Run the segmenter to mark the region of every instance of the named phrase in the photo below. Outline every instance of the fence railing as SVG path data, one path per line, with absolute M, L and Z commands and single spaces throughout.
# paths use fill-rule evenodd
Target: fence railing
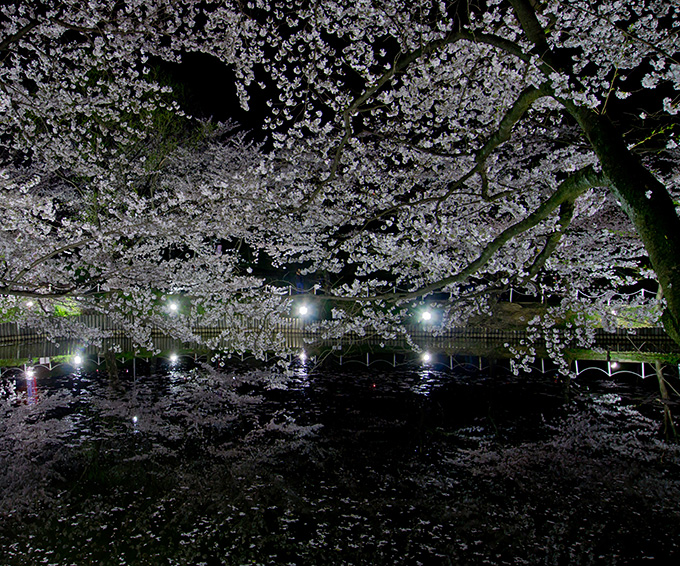
M 339 339 L 323 337 L 322 333 L 314 332 L 309 322 L 299 318 L 285 318 L 274 320 L 258 320 L 244 317 L 218 319 L 209 325 L 191 327 L 192 334 L 201 337 L 224 336 L 226 341 L 237 334 L 255 337 L 264 334 L 268 336 L 280 336 L 288 347 L 295 347 L 306 339 L 320 345 L 347 343 L 357 343 L 385 348 L 403 346 L 406 342 L 404 334 L 399 334 L 391 340 L 379 335 L 368 335 L 348 334 Z M 489 347 L 502 347 L 506 345 L 516 348 L 530 344 L 539 348 L 546 346 L 542 340 L 531 343 L 531 337 L 523 330 L 505 330 L 475 327 L 463 327 L 444 330 L 415 324 L 403 326 L 404 333 L 416 342 L 446 349 L 464 346 L 468 344 L 485 345 Z M 627 329 L 620 329 L 613 333 L 598 329 L 595 334 L 595 346 L 611 352 L 642 352 L 671 353 L 680 351 L 680 347 L 660 328 L 640 328 L 632 332 Z M 96 328 L 111 337 L 124 338 L 128 333 L 129 325 L 122 324 L 105 315 L 89 314 L 69 318 L 69 322 L 88 328 Z M 38 330 L 13 322 L 0 323 L 0 343 L 13 344 L 39 339 L 42 335 Z M 166 334 L 161 327 L 153 327 L 152 331 L 157 340 Z M 236 329 L 238 333 L 229 332 Z

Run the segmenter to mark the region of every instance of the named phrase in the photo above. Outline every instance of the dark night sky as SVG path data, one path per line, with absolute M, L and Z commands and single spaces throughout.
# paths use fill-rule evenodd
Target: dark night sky
M 236 92 L 234 71 L 229 67 L 210 55 L 199 53 L 184 54 L 182 64 L 173 64 L 161 63 L 161 68 L 170 75 L 172 82 L 181 84 L 184 88 L 184 100 L 178 101 L 190 114 L 200 118 L 211 118 L 216 121 L 234 120 L 243 126 L 254 131 L 255 137 L 262 131 L 262 119 L 264 115 L 264 98 L 257 98 L 258 88 L 251 89 L 250 111 L 246 113 L 240 105 Z

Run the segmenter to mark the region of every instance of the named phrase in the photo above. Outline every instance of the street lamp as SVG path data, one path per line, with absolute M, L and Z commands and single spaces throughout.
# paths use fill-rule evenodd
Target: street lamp
M 436 310 L 433 310 L 429 308 L 425 307 L 420 312 L 419 319 L 421 324 L 427 325 L 431 324 L 435 324 L 438 318 L 438 314 Z

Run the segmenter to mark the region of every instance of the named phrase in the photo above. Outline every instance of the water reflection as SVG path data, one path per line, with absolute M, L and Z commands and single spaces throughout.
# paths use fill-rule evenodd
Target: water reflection
M 25 376 L 27 392 L 27 401 L 29 405 L 35 404 L 38 400 L 38 390 L 36 381 L 36 377 L 34 368 L 30 367 L 25 370 Z
M 452 364 L 455 369 L 419 363 L 396 371 L 388 365 L 319 367 L 312 359 L 296 360 L 291 372 L 214 355 L 201 361 L 183 355 L 174 366 L 166 359 L 137 360 L 136 374 L 122 372 L 116 383 L 93 371 L 40 375 L 41 395 L 32 406 L 18 401 L 28 392 L 3 393 L 4 420 L 0 421 L 0 464 L 5 472 L 0 480 L 0 564 L 128 564 L 387 564 L 392 565 L 435 564 L 589 563 L 595 555 L 604 563 L 633 564 L 651 555 L 670 556 L 680 551 L 676 504 L 680 496 L 680 450 L 659 437 L 660 411 L 653 382 L 632 377 L 582 373 L 571 385 L 535 374 L 516 377 L 496 364 L 493 375 Z M 83 368 L 94 367 L 94 360 L 83 359 Z M 4 377 L 22 379 L 14 372 Z
M 442 383 L 441 373 L 436 373 L 429 367 L 424 367 L 417 371 L 418 378 L 412 389 L 417 394 L 428 396 L 437 385 Z

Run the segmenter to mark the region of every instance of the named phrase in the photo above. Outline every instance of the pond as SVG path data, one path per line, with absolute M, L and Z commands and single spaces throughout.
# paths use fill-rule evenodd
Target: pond
M 469 371 L 425 367 L 386 368 L 351 366 L 315 368 L 302 362 L 289 377 L 265 366 L 256 367 L 213 359 L 209 362 L 139 363 L 112 383 L 98 370 L 26 378 L 23 373 L 5 373 L 0 431 L 0 563 L 7 565 L 246 565 L 318 565 L 591 564 L 633 564 L 680 555 L 680 449 L 663 438 L 663 411 L 655 379 L 585 373 L 568 383 L 539 373 L 516 376 L 502 370 Z

